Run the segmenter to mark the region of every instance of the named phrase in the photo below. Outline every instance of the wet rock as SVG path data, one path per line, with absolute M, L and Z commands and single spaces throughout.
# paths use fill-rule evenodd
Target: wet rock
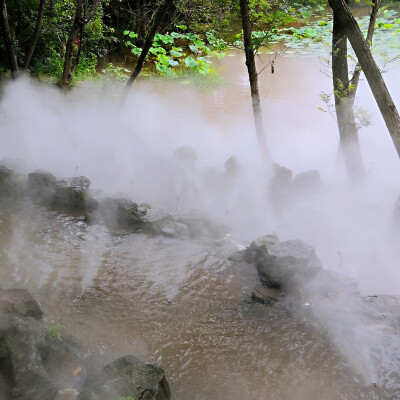
M 196 210 L 192 210 L 192 211 L 175 215 L 174 217 L 174 221 L 181 224 L 185 225 L 188 229 L 189 237 L 194 238 L 198 238 L 200 237 L 210 239 L 219 239 L 228 232 L 228 228 L 216 221 L 211 219 L 204 213 L 200 211 Z
M 261 281 L 267 286 L 277 288 L 284 288 L 293 287 L 308 281 L 321 269 L 321 264 L 316 256 L 314 248 L 298 240 L 292 240 L 284 242 L 280 242 L 276 241 L 276 237 L 271 236 L 263 237 L 252 243 L 246 251 L 245 260 L 256 264 L 257 270 Z
M 171 398 L 171 394 L 169 384 L 165 377 L 163 370 L 150 364 L 145 364 L 133 356 L 126 355 L 105 366 L 102 371 L 85 385 L 83 393 L 79 396 L 79 400 L 90 400 L 96 398 L 100 398 L 103 400 L 114 400 L 122 396 L 126 397 L 130 396 L 135 399 L 150 400 L 167 400 Z
M 275 244 L 279 242 L 279 239 L 274 235 L 269 234 L 258 238 L 251 243 L 249 247 L 245 250 L 244 251 L 244 260 L 248 263 L 255 263 L 260 249 L 261 248 L 268 245 Z
M 7 290 L 0 290 L 0 314 L 6 313 L 21 317 L 30 317 L 38 320 L 43 317 L 43 312 L 41 308 L 39 303 L 35 300 L 27 290 L 23 289 L 11 289 Z
M 283 167 L 277 164 L 272 164 L 272 174 L 273 174 L 268 186 L 269 196 L 269 201 L 274 211 L 279 215 L 286 210 L 287 207 L 291 205 L 292 195 L 293 175 L 291 170 L 285 167 Z
M 8 181 L 12 178 L 13 174 L 12 170 L 9 169 L 5 166 L 1 164 L 0 165 L 0 185 L 2 185 Z
M 157 209 L 147 209 L 146 214 L 143 219 L 146 223 L 146 231 L 151 234 L 162 235 L 168 237 L 178 237 L 182 238 L 189 237 L 189 229 L 185 224 L 175 221 L 173 216 L 169 213 L 163 210 Z
M 97 208 L 98 204 L 95 200 L 90 197 L 89 192 L 90 183 L 89 179 L 83 176 L 78 177 L 61 179 L 56 181 L 54 195 L 51 201 L 53 206 L 63 210 L 87 212 L 90 212 Z
M 62 341 L 54 340 L 45 327 L 32 317 L 22 317 L 17 314 L 0 314 L 0 379 L 5 387 L 6 399 L 19 400 L 54 400 L 61 389 L 70 388 L 78 392 L 82 390 L 83 384 L 86 378 L 86 372 L 79 376 L 74 377 L 72 373 L 77 365 L 84 365 L 84 361 L 80 350 L 77 345 L 65 339 Z
M 268 305 L 272 306 L 273 305 L 277 302 L 279 301 L 280 293 L 280 291 L 275 289 L 270 288 L 263 286 L 259 286 L 255 288 L 254 289 L 251 296 L 252 301 L 259 303 Z
M 40 170 L 36 170 L 28 174 L 28 180 L 29 188 L 33 195 L 46 195 L 49 193 L 53 193 L 55 186 L 56 179 L 54 175 L 49 172 Z
M 294 195 L 298 198 L 306 197 L 307 198 L 313 198 L 320 195 L 322 192 L 323 187 L 321 178 L 318 171 L 314 170 L 302 172 L 295 176 L 293 184 Z
M 8 197 L 18 193 L 18 182 L 19 184 L 17 177 L 12 170 L 1 164 L 0 165 L 0 196 L 4 197 L 4 196 Z
M 100 204 L 98 212 L 107 227 L 112 228 L 117 228 L 138 230 L 143 228 L 144 224 L 143 216 L 146 211 L 144 210 L 139 210 L 138 204 L 127 199 L 123 198 L 105 198 Z
M 232 262 L 241 262 L 245 261 L 245 251 L 241 250 L 236 252 L 235 253 L 228 257 L 228 260 Z
M 44 171 L 35 171 L 28 174 L 28 193 L 37 201 L 46 206 L 55 208 L 61 211 L 89 213 L 99 206 L 96 201 L 90 196 L 89 192 L 90 180 L 84 176 L 61 179 L 57 179 L 51 173 Z
M 0 400 L 69 400 L 101 398 L 103 400 L 115 400 L 120 396 L 131 396 L 136 399 L 159 400 L 169 400 L 171 396 L 169 385 L 162 370 L 150 364 L 145 364 L 132 356 L 121 357 L 112 363 L 107 365 L 99 374 L 93 374 L 89 379 L 86 368 L 85 352 L 73 341 L 54 333 L 54 327 L 45 327 L 38 321 L 43 315 L 39 305 L 26 290 L 20 289 L 0 290 Z

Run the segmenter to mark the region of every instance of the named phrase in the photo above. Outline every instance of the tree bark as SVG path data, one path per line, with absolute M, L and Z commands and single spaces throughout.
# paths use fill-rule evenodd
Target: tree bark
M 350 94 L 351 90 L 350 88 L 347 45 L 347 38 L 344 27 L 340 23 L 334 11 L 333 20 L 332 49 L 332 67 L 333 83 L 335 106 L 337 122 L 340 138 L 340 144 L 339 149 L 343 154 L 348 177 L 351 182 L 355 183 L 364 177 L 364 169 L 358 135 L 358 130 L 356 124 L 353 105 L 354 101 Z
M 78 0 L 76 6 L 74 21 L 70 31 L 66 45 L 65 55 L 62 79 L 61 83 L 61 87 L 63 91 L 67 91 L 69 89 L 72 78 L 72 76 L 77 64 L 76 64 L 74 69 L 73 56 L 74 44 L 79 32 L 83 31 L 84 26 L 92 19 L 96 12 L 102 0 L 94 0 L 91 8 L 87 16 L 84 19 L 84 0 Z
M 373 0 L 372 10 L 371 11 L 369 24 L 366 39 L 369 46 L 371 48 L 374 33 L 377 16 L 379 10 L 382 4 L 382 0 Z M 355 97 L 362 69 L 358 62 L 355 68 L 353 75 L 350 82 L 354 89 L 350 92 L 350 96 L 354 106 Z
M 4 43 L 9 61 L 11 71 L 11 75 L 14 80 L 17 76 L 19 71 L 16 55 L 14 44 L 12 39 L 8 21 L 8 15 L 7 11 L 6 0 L 0 0 L 0 25 L 2 33 Z
M 345 0 L 329 0 L 330 5 L 337 17 L 337 20 L 344 29 L 347 36 L 354 50 L 361 67 L 365 75 L 390 134 L 397 152 L 400 158 L 400 117 L 396 107 L 392 99 L 385 83 L 371 53 L 368 43 L 363 37 L 359 27 L 352 14 Z
M 40 30 L 43 14 L 43 13 L 47 0 L 40 0 L 36 22 L 34 30 L 28 50 L 25 56 L 25 59 L 23 65 L 23 70 L 27 70 L 30 64 L 34 51 L 35 50 L 38 37 Z
M 253 114 L 256 131 L 256 133 L 262 156 L 265 160 L 269 160 L 269 151 L 267 145 L 263 121 L 260 99 L 258 84 L 258 76 L 256 67 L 254 50 L 252 44 L 252 30 L 250 22 L 248 0 L 240 0 L 240 5 L 243 33 L 246 64 L 249 77 L 252 105 Z
M 130 78 L 127 83 L 122 99 L 121 104 L 125 101 L 129 90 L 140 73 L 143 67 L 145 60 L 150 49 L 153 43 L 155 34 L 157 30 L 161 24 L 167 12 L 169 7 L 173 4 L 173 0 L 164 0 L 164 3 L 160 5 L 156 12 L 154 16 L 153 22 L 145 40 L 142 50 L 135 68 Z

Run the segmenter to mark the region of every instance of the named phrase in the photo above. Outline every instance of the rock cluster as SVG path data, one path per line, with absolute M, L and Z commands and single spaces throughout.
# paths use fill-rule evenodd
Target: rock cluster
M 124 356 L 107 365 L 98 373 L 91 376 L 86 369 L 85 352 L 73 341 L 67 338 L 61 338 L 53 328 L 44 326 L 40 321 L 43 315 L 40 305 L 25 289 L 13 289 L 9 290 L 0 290 L 0 400 L 86 400 L 97 398 L 104 400 L 114 400 L 121 396 L 130 396 L 136 399 L 159 400 L 169 400 L 171 396 L 168 382 L 160 368 L 142 362 L 132 356 Z
M 227 232 L 227 228 L 212 220 L 204 213 L 197 211 L 172 214 L 160 209 L 154 209 L 148 204 L 138 204 L 124 197 L 108 197 L 95 199 L 91 192 L 89 179 L 83 176 L 59 179 L 49 172 L 37 170 L 29 173 L 27 177 L 18 178 L 11 169 L 0 164 L 0 197 L 10 198 L 18 192 L 19 198 L 30 197 L 36 205 L 47 207 L 65 213 L 84 215 L 87 223 L 102 223 L 111 229 L 122 229 L 134 232 L 141 232 L 151 235 L 160 235 L 173 238 L 192 238 L 205 237 L 211 239 L 220 239 Z M 10 189 L 18 187 L 17 191 Z

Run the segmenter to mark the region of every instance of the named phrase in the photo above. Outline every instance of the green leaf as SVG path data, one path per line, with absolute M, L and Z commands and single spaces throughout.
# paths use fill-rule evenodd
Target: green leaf
M 131 49 L 131 53 L 132 53 L 136 56 L 140 56 L 141 52 L 142 52 L 142 48 L 140 48 L 135 46 Z
M 170 51 L 170 55 L 174 57 L 181 57 L 185 54 L 177 50 L 173 49 L 171 50 Z
M 129 37 L 132 38 L 137 38 L 138 36 L 139 35 L 134 32 L 129 32 Z
M 189 45 L 189 49 L 194 53 L 199 53 L 200 51 L 198 47 L 196 45 L 192 44 L 193 45 Z
M 194 58 L 189 56 L 190 57 L 185 58 L 185 64 L 188 68 L 195 69 L 198 67 L 198 63 Z

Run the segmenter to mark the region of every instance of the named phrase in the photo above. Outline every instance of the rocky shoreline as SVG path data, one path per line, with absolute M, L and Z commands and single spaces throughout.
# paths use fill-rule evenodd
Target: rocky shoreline
M 150 364 L 145 364 L 132 355 L 126 355 L 105 366 L 99 373 L 91 373 L 86 366 L 87 351 L 79 346 L 73 339 L 61 336 L 56 327 L 45 326 L 41 321 L 43 313 L 39 303 L 25 289 L 12 289 L 8 290 L 0 290 L 0 400 L 90 400 L 94 398 L 105 400 L 115 400 L 119 397 L 131 396 L 135 399 L 152 400 L 169 400 L 171 396 L 169 385 L 162 369 Z

